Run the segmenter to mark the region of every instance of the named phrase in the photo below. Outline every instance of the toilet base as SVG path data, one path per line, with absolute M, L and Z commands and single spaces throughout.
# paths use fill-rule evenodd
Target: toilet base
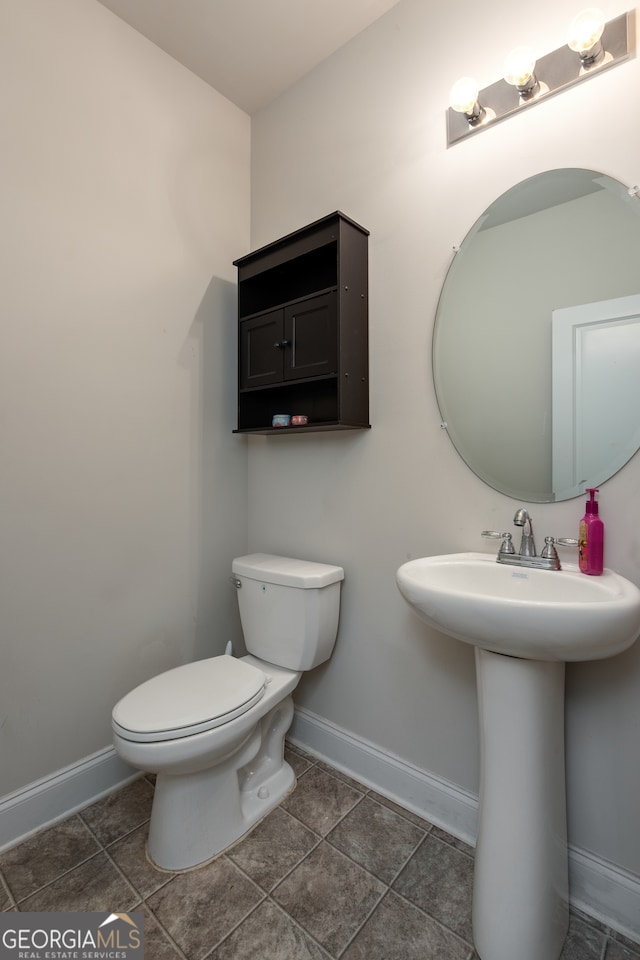
M 288 696 L 263 717 L 249 735 L 232 754 L 211 769 L 185 774 L 158 773 L 152 810 L 147 849 L 150 861 L 162 870 L 173 872 L 188 870 L 209 861 L 233 845 L 256 825 L 290 793 L 296 782 L 295 774 L 284 758 L 284 738 L 293 718 L 293 700 Z

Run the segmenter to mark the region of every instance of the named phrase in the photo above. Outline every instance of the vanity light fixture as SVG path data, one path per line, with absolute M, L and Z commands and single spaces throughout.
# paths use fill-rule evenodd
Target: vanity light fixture
M 450 93 L 450 105 L 452 110 L 464 114 L 468 122 L 471 126 L 475 126 L 482 122 L 486 115 L 484 107 L 479 103 L 478 98 L 479 87 L 476 81 L 470 77 L 462 77 L 452 87 Z
M 577 15 L 572 22 L 569 30 L 568 45 L 570 49 L 578 54 L 582 68 L 589 69 L 601 63 L 605 56 L 605 51 L 601 40 L 605 25 L 605 16 L 601 10 L 594 8 L 588 8 Z
M 635 36 L 635 11 L 630 11 L 606 22 L 603 13 L 593 7 L 578 14 L 571 23 L 567 45 L 536 59 L 535 54 L 526 47 L 518 47 L 510 53 L 505 62 L 504 78 L 479 91 L 477 85 L 472 88 L 468 77 L 462 78 L 451 89 L 450 106 L 447 112 L 447 142 L 448 146 L 513 114 L 629 58 L 631 51 L 630 37 Z
M 535 56 L 529 47 L 520 46 L 511 51 L 505 61 L 504 68 L 504 78 L 507 83 L 517 88 L 521 100 L 526 101 L 537 95 L 540 91 L 540 85 L 534 72 L 536 64 Z

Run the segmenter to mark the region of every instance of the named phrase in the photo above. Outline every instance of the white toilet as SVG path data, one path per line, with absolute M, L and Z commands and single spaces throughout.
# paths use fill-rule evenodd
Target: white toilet
M 292 694 L 302 674 L 330 658 L 337 635 L 342 567 L 258 553 L 234 559 L 232 565 L 247 653 L 245 657 L 219 656 L 177 667 L 147 681 L 122 698 L 113 709 L 112 722 L 115 751 L 129 764 L 157 775 L 148 840 L 148 855 L 155 865 L 169 871 L 185 870 L 207 861 L 231 846 L 280 802 L 295 786 L 294 772 L 284 758 L 284 738 L 293 718 Z

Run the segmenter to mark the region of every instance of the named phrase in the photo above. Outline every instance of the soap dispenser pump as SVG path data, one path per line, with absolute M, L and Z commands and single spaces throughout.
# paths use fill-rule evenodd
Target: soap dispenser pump
M 598 514 L 599 506 L 594 495 L 599 492 L 598 488 L 587 488 L 586 492 L 590 494 L 590 498 L 586 503 L 586 513 L 580 522 L 579 535 L 579 567 L 582 572 L 588 575 L 602 575 L 603 568 L 604 525 Z

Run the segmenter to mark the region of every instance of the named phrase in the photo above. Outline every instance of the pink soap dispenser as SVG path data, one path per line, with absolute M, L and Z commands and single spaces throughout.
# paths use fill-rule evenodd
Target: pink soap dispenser
M 587 488 L 586 492 L 590 494 L 590 498 L 586 503 L 586 513 L 580 522 L 579 535 L 579 567 L 582 572 L 588 575 L 602 575 L 603 569 L 604 525 L 598 514 L 598 502 L 594 499 L 599 488 Z

